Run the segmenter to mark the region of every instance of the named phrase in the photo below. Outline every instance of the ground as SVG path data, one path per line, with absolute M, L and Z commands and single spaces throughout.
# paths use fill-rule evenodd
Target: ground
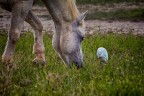
M 80 11 L 80 12 L 84 12 L 85 10 L 89 10 L 89 15 L 86 17 L 88 17 L 86 21 L 87 28 L 86 30 L 87 34 L 92 35 L 93 33 L 98 31 L 102 33 L 113 32 L 119 33 L 119 34 L 132 32 L 130 33 L 135 34 L 144 34 L 144 26 L 143 15 L 142 15 L 144 12 L 144 3 L 136 4 L 126 3 L 123 3 L 119 4 L 113 4 L 99 5 L 95 5 L 89 4 L 82 6 L 84 5 L 79 5 L 78 7 Z M 44 7 L 34 6 L 33 8 L 33 12 L 40 17 L 40 21 L 41 20 L 44 27 L 44 31 L 48 32 L 50 33 L 54 31 L 54 26 L 53 22 L 50 17 L 46 8 Z M 8 30 L 10 26 L 10 13 L 6 11 L 2 10 L 0 10 L 0 29 L 4 30 Z M 24 31 L 31 30 L 31 27 L 26 23 L 25 22 L 23 29 Z M 128 15 L 127 17 L 123 17 L 123 14 Z M 130 15 L 134 13 L 138 15 Z M 94 19 L 99 19 L 97 20 L 92 20 Z M 130 13 L 131 14 L 126 14 L 126 13 Z M 118 14 L 120 15 L 117 16 L 117 13 Z M 126 18 L 126 20 L 124 19 L 122 18 Z M 107 17 L 104 16 L 107 15 L 109 16 L 105 16 Z M 138 12 L 140 13 L 135 13 Z M 135 19 L 130 19 L 133 18 Z M 109 15 L 107 14 L 111 14 Z M 116 15 L 116 18 L 115 16 Z

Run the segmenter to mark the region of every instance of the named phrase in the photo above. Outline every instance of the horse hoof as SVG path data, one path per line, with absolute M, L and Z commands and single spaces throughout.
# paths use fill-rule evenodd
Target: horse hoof
M 46 65 L 46 61 L 41 61 L 41 65 L 44 66 Z
M 13 64 L 14 60 L 10 58 L 3 58 L 2 56 L 2 63 L 8 65 L 9 65 Z
M 47 65 L 46 64 L 46 61 L 44 60 L 35 60 L 37 59 L 33 60 L 33 64 L 35 65 L 39 65 L 39 64 L 43 66 Z

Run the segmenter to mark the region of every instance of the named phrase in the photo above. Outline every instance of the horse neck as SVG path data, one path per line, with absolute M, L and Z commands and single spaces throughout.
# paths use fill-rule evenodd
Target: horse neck
M 71 22 L 76 19 L 79 14 L 79 12 L 75 4 L 75 0 L 43 0 L 43 1 L 47 8 L 55 24 L 62 24 L 66 22 Z

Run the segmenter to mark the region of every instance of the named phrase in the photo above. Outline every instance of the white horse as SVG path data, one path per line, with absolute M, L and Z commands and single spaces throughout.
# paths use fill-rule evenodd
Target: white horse
M 70 62 L 74 62 L 78 68 L 82 67 L 83 61 L 83 55 L 81 45 L 81 43 L 84 37 L 85 33 L 85 28 L 84 19 L 86 15 L 87 11 L 81 14 L 79 14 L 79 12 L 75 4 L 75 0 L 42 0 L 47 8 L 54 22 L 55 26 L 55 34 L 54 32 L 52 43 L 53 47 L 58 54 L 64 62 L 69 67 L 71 67 Z M 36 15 L 31 11 L 34 0 L 0 0 L 0 4 L 2 8 L 12 13 L 11 20 L 11 24 L 10 29 L 8 33 L 8 38 L 6 46 L 4 52 L 2 56 L 2 61 L 6 64 L 12 63 L 13 61 L 13 57 L 16 44 L 20 36 L 20 33 L 22 29 L 24 21 L 28 22 L 32 27 L 34 30 L 34 38 L 33 53 L 34 53 L 36 57 L 33 61 L 35 63 L 40 61 L 43 65 L 46 62 L 44 53 L 43 36 L 43 32 L 42 34 L 43 27 L 40 21 Z

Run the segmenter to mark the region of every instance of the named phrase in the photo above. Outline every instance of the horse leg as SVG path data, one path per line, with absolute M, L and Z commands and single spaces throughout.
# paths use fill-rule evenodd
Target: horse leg
M 31 0 L 27 1 L 29 0 L 26 1 L 18 2 L 13 5 L 12 10 L 11 24 L 10 29 L 8 35 L 8 39 L 4 52 L 2 56 L 2 62 L 4 62 L 6 64 L 12 63 L 13 61 L 13 57 L 14 51 L 16 44 L 17 40 L 18 41 L 20 34 L 21 31 L 23 26 L 24 21 L 28 13 L 32 6 L 33 0 Z
M 46 63 L 45 58 L 44 51 L 43 36 L 43 32 L 42 34 L 43 27 L 40 20 L 39 21 L 38 17 L 33 14 L 32 11 L 30 11 L 27 16 L 25 20 L 27 22 L 31 25 L 34 30 L 34 39 L 33 52 L 36 56 L 36 57 L 33 61 L 34 63 L 38 63 L 39 62 L 43 64 L 45 64 Z

